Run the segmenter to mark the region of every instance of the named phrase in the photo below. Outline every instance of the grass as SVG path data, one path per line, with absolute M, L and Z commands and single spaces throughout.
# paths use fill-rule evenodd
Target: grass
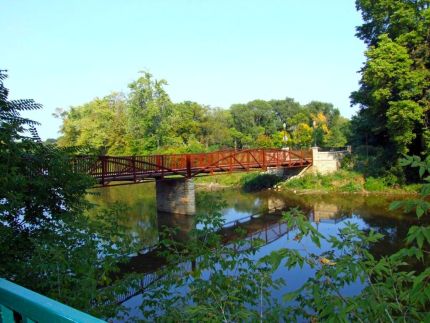
M 241 187 L 245 179 L 250 176 L 254 176 L 259 174 L 259 172 L 241 172 L 237 173 L 224 173 L 220 175 L 207 176 L 195 177 L 195 183 L 200 184 L 211 184 L 211 183 L 223 186 L 232 186 Z
M 219 175 L 198 177 L 195 179 L 195 183 L 200 184 L 214 184 L 222 186 L 226 186 L 241 187 L 244 191 L 249 192 L 254 192 L 273 187 L 276 184 L 282 180 L 280 177 L 270 174 L 263 173 L 256 171 L 252 172 L 232 173 Z
M 294 189 L 315 190 L 338 191 L 359 191 L 363 189 L 364 180 L 361 174 L 347 171 L 341 170 L 331 174 L 326 175 L 316 174 L 307 174 L 301 177 L 292 179 L 285 181 L 280 186 L 284 188 Z
M 412 184 L 401 187 L 392 185 L 386 178 L 379 178 L 369 177 L 365 178 L 362 174 L 356 172 L 344 170 L 339 170 L 337 172 L 325 175 L 317 174 L 307 174 L 299 178 L 296 178 L 285 181 L 280 184 L 282 188 L 286 189 L 322 191 L 333 192 L 346 192 L 350 193 L 357 192 L 373 192 L 396 193 L 417 193 L 422 186 L 419 184 Z
M 214 184 L 222 186 L 237 187 L 249 192 L 263 190 L 278 185 L 285 190 L 321 191 L 328 192 L 354 193 L 358 192 L 393 193 L 417 193 L 421 188 L 421 184 L 411 184 L 400 187 L 392 185 L 389 179 L 384 178 L 364 177 L 361 173 L 345 170 L 341 170 L 327 175 L 316 174 L 307 174 L 301 177 L 279 182 L 280 178 L 276 176 L 255 171 L 253 172 L 229 173 L 211 176 L 204 176 L 195 178 L 196 184 Z

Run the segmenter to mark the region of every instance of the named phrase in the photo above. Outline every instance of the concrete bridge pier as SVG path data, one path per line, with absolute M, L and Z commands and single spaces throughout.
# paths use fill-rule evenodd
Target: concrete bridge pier
M 193 179 L 185 179 L 181 178 L 179 179 L 161 179 L 156 181 L 156 194 L 157 210 L 161 212 L 171 213 L 175 214 L 192 215 L 196 214 L 195 199 L 195 191 Z

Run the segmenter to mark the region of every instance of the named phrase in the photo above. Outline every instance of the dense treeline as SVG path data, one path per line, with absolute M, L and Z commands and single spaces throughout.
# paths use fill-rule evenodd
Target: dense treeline
M 356 150 L 361 151 L 363 168 L 369 173 L 380 176 L 386 171 L 404 180 L 404 172 L 397 161 L 403 154 L 428 155 L 430 148 L 429 112 L 430 104 L 430 1 L 426 0 L 411 1 L 407 0 L 357 0 L 356 5 L 362 16 L 364 23 L 357 28 L 357 36 L 369 46 L 365 54 L 367 59 L 361 72 L 360 88 L 351 95 L 352 103 L 360 107 L 358 114 L 351 119 L 352 143 Z
M 349 121 L 340 115 L 339 110 L 329 103 L 313 102 L 303 106 L 291 99 L 266 101 L 256 100 L 243 104 L 234 104 L 228 109 L 212 108 L 193 102 L 173 103 L 164 88 L 167 83 L 163 80 L 155 80 L 150 73 L 145 72 L 135 81 L 129 84 L 130 91 L 127 95 L 120 93 L 114 93 L 102 98 L 98 98 L 81 106 L 72 107 L 69 111 L 60 111 L 57 115 L 63 118 L 62 135 L 58 140 L 59 146 L 86 146 L 94 149 L 99 153 L 115 155 L 130 154 L 197 152 L 227 148 L 274 147 L 290 146 L 295 147 L 309 147 L 315 143 L 320 146 L 340 147 L 346 145 L 349 128 Z

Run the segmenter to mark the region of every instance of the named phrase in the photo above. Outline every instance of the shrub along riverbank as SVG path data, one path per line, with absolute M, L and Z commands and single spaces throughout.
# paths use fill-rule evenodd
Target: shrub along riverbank
M 341 170 L 327 175 L 315 174 L 307 174 L 303 176 L 285 180 L 273 175 L 258 172 L 225 174 L 221 175 L 201 177 L 196 179 L 196 184 L 205 187 L 236 187 L 244 189 L 246 191 L 257 191 L 265 189 L 288 190 L 294 190 L 301 193 L 331 192 L 352 193 L 374 193 L 395 194 L 416 193 L 421 189 L 421 184 L 414 184 L 402 185 L 394 184 L 389 178 L 385 178 L 366 177 L 362 174 L 356 172 L 345 170 Z
M 198 177 L 195 181 L 197 185 L 210 188 L 235 187 L 240 188 L 247 192 L 258 191 L 265 189 L 271 188 L 283 180 L 283 179 L 277 176 L 271 174 L 267 174 L 258 172 L 247 172 L 245 173 L 235 173 L 210 176 Z

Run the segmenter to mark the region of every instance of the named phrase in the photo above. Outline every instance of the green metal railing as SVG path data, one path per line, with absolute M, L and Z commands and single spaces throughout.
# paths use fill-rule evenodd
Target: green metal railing
M 0 279 L 0 323 L 7 323 L 16 322 L 15 319 L 19 320 L 19 318 L 25 323 L 29 323 L 36 322 L 40 323 L 49 322 L 59 323 L 68 322 L 78 322 L 99 323 L 104 321 L 96 318 L 66 305 L 44 296 L 4 279 Z

